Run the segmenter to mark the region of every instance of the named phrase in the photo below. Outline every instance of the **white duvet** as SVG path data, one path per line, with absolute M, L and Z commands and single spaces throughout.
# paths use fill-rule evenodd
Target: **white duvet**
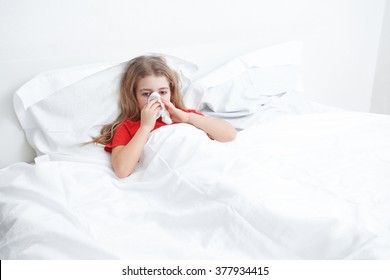
M 117 179 L 110 166 L 109 155 L 102 150 L 100 160 L 66 157 L 59 154 L 41 157 L 34 166 L 23 162 L 0 170 L 0 259 L 7 259 L 263 259 L 390 259 L 390 117 L 362 113 L 338 112 L 283 117 L 253 126 L 240 132 L 235 142 L 223 143 L 210 140 L 203 132 L 190 125 L 180 124 L 162 127 L 152 133 L 139 164 L 133 174 L 125 179 Z

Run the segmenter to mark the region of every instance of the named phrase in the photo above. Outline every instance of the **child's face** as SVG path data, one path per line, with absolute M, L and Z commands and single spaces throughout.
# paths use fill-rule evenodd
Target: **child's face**
M 141 111 L 147 103 L 149 97 L 152 92 L 158 92 L 161 96 L 161 98 L 165 100 L 170 101 L 171 95 L 168 79 L 164 76 L 157 76 L 151 75 L 140 79 L 138 82 L 136 90 L 136 96 L 138 104 L 138 108 L 139 107 Z

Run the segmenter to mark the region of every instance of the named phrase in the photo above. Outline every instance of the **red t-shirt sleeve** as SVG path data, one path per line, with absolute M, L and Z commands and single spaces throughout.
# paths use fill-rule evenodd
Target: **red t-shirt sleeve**
M 104 147 L 104 150 L 107 152 L 112 152 L 112 149 L 117 146 L 123 145 L 127 145 L 131 139 L 132 137 L 127 127 L 126 123 L 122 123 L 117 129 L 115 133 L 112 141 Z
M 184 111 L 188 113 L 193 113 L 204 116 L 205 115 L 193 109 L 181 109 Z

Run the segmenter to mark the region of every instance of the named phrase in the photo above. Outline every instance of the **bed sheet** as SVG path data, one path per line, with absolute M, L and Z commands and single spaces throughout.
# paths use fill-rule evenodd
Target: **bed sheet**
M 108 156 L 97 161 L 67 157 L 60 154 L 40 157 L 35 165 L 19 163 L 0 170 L 0 259 L 390 259 L 390 117 L 365 113 L 341 112 L 324 113 L 283 116 L 272 121 L 260 122 L 240 132 L 235 142 L 221 143 L 210 140 L 203 132 L 188 124 L 179 124 L 160 128 L 151 134 L 139 164 L 133 174 L 124 180 L 116 178 L 111 168 Z

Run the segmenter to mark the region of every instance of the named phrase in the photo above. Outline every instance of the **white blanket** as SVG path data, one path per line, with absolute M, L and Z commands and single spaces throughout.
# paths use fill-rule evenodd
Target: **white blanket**
M 206 258 L 229 259 L 390 259 L 390 117 L 372 114 L 339 112 L 282 117 L 241 131 L 233 143 L 221 143 L 210 140 L 203 132 L 188 124 L 179 124 L 162 127 L 152 133 L 139 164 L 133 174 L 125 179 L 117 179 L 112 171 L 108 155 L 104 161 L 82 160 L 52 155 L 34 165 L 19 163 L 0 170 L 0 259 L 193 259 Z

